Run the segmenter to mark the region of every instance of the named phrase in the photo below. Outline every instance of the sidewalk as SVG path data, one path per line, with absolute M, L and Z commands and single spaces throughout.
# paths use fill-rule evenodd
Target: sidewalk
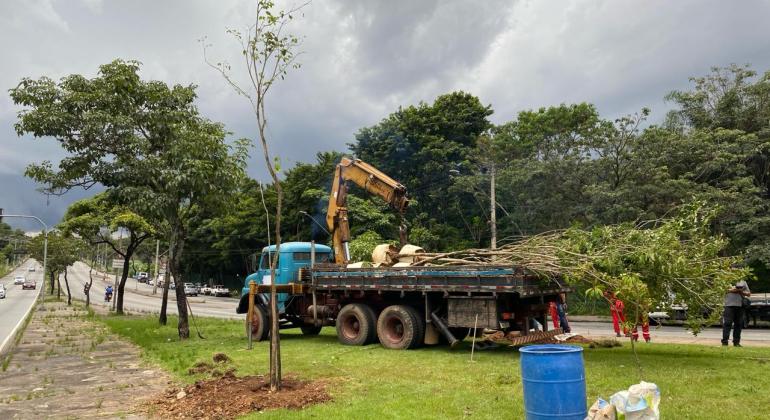
M 13 356 L 6 370 L 0 373 L 0 419 L 75 418 L 144 418 L 144 414 L 136 411 L 142 402 L 164 391 L 169 383 L 169 377 L 158 368 L 147 366 L 140 358 L 140 352 L 137 347 L 114 336 L 102 324 L 87 318 L 87 312 L 78 306 L 69 307 L 59 302 L 46 302 L 38 305 L 19 344 L 13 351 Z

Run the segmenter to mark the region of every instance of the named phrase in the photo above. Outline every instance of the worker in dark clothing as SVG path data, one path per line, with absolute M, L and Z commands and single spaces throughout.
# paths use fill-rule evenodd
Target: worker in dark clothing
M 751 295 L 748 285 L 743 279 L 728 290 L 725 296 L 724 303 L 723 328 L 722 345 L 727 347 L 731 329 L 733 329 L 733 343 L 735 347 L 742 347 L 740 343 L 742 326 L 744 317 L 743 298 Z

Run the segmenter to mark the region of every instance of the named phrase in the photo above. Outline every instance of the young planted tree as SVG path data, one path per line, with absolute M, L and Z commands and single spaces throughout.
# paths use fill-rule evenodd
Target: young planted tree
M 244 66 L 247 71 L 249 81 L 249 85 L 241 85 L 232 75 L 230 65 L 222 62 L 212 63 L 206 59 L 207 63 L 219 72 L 233 89 L 240 95 L 248 99 L 254 115 L 265 164 L 270 174 L 277 197 L 274 222 L 276 250 L 271 261 L 271 277 L 275 279 L 275 271 L 281 244 L 281 222 L 283 198 L 283 191 L 278 175 L 280 168 L 277 160 L 271 156 L 267 134 L 266 100 L 275 82 L 285 77 L 289 70 L 301 66 L 296 60 L 298 55 L 297 51 L 300 41 L 297 36 L 286 33 L 287 26 L 294 17 L 307 3 L 287 11 L 275 10 L 274 2 L 270 0 L 257 0 L 254 22 L 245 32 L 233 29 L 227 30 L 238 41 L 244 60 Z M 271 282 L 270 317 L 271 321 L 270 362 L 270 378 L 271 390 L 279 390 L 281 386 L 281 373 L 277 295 L 275 288 L 275 282 Z M 207 45 L 204 44 L 204 59 Z
M 76 187 L 88 188 L 100 184 L 108 188 L 118 204 L 123 204 L 146 219 L 159 221 L 155 227 L 170 243 L 170 268 L 174 278 L 180 280 L 180 260 L 189 228 L 190 217 L 195 214 L 197 207 L 222 203 L 237 183 L 243 178 L 248 142 L 240 139 L 232 147 L 225 142 L 226 132 L 223 127 L 200 116 L 195 105 L 195 86 L 168 85 L 159 81 L 143 81 L 139 75 L 140 63 L 133 61 L 116 60 L 100 67 L 98 75 L 91 79 L 78 75 L 70 75 L 57 82 L 45 77 L 38 79 L 23 79 L 18 86 L 10 91 L 13 102 L 26 108 L 19 112 L 15 128 L 18 134 L 31 134 L 37 137 L 53 137 L 69 154 L 55 166 L 48 161 L 28 166 L 26 175 L 45 186 L 46 193 L 62 194 Z M 181 288 L 177 288 L 178 328 L 180 340 L 189 337 L 186 296 Z
M 78 201 L 70 205 L 65 214 L 61 228 L 66 233 L 74 233 L 92 245 L 106 244 L 123 259 L 123 267 L 117 289 L 116 300 L 116 312 L 122 315 L 125 285 L 129 274 L 129 264 L 137 248 L 156 231 L 147 220 L 127 207 L 118 204 L 109 198 L 113 191 L 109 191 L 89 198 Z M 122 231 L 118 239 L 114 236 L 116 231 Z

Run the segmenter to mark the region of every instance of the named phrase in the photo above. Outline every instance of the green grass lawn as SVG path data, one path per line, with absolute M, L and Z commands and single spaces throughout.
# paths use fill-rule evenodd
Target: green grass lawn
M 327 380 L 334 401 L 299 411 L 280 410 L 252 415 L 246 418 L 345 418 L 368 419 L 399 418 L 523 418 L 523 405 L 518 353 L 510 347 L 475 353 L 475 362 L 470 361 L 470 341 L 454 351 L 444 347 L 431 347 L 410 351 L 390 351 L 377 345 L 350 347 L 337 344 L 334 328 L 325 328 L 318 337 L 302 337 L 298 330 L 287 330 L 281 334 L 283 373 L 296 373 L 302 378 Z M 768 388 L 770 369 L 770 349 L 653 344 L 639 344 L 638 351 L 644 370 L 643 379 L 658 384 L 662 394 L 661 411 L 664 419 L 761 419 L 770 416 L 770 394 Z M 202 377 L 188 375 L 186 370 L 197 361 L 210 360 L 213 353 L 224 352 L 231 357 L 239 375 L 266 373 L 268 365 L 268 343 L 256 343 L 253 350 L 247 351 L 242 322 L 211 319 L 197 319 L 206 340 L 195 337 L 182 343 L 177 340 L 176 319 L 170 318 L 168 327 L 158 326 L 156 317 L 111 317 L 101 318 L 113 331 L 142 346 L 146 358 L 167 369 L 182 382 L 191 382 Z M 605 397 L 640 381 L 630 347 L 584 350 L 589 405 L 599 396 Z

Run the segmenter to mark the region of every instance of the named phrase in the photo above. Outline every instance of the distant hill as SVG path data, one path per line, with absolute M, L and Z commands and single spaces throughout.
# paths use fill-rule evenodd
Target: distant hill
M 50 226 L 57 224 L 61 219 L 69 204 L 80 199 L 91 196 L 102 189 L 93 188 L 87 191 L 80 189 L 72 191 L 60 197 L 52 196 L 48 197 L 37 191 L 36 183 L 20 175 L 0 173 L 0 206 L 6 214 L 23 214 L 37 216 Z M 22 229 L 26 231 L 40 231 L 40 224 L 32 220 L 28 221 L 20 219 L 7 218 L 3 220 L 13 227 Z

